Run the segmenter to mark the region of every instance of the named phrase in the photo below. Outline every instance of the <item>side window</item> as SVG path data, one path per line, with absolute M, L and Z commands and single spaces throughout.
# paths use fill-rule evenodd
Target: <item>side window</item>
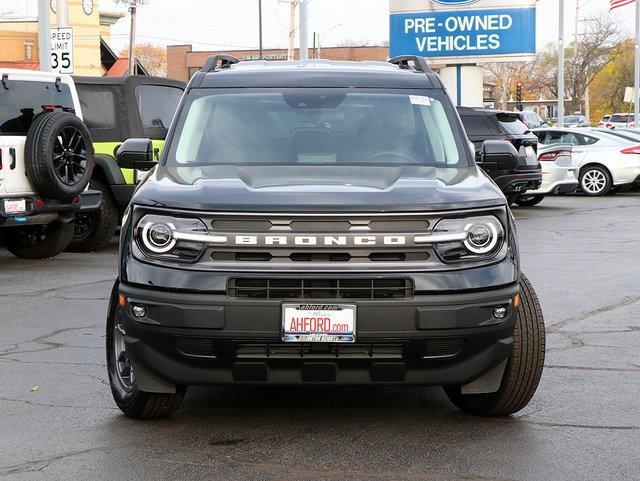
M 97 86 L 89 86 L 77 85 L 77 88 L 84 120 L 87 126 L 91 130 L 116 129 L 115 104 L 115 99 L 112 91 L 108 88 Z
M 41 113 L 49 106 L 54 106 L 72 111 L 74 107 L 70 89 L 67 84 L 61 83 L 57 88 L 53 82 L 12 80 L 10 76 L 7 82 L 8 88 L 0 88 L 0 134 L 25 135 L 29 129 L 35 116 Z
M 483 116 L 475 115 L 461 115 L 461 119 L 466 132 L 468 136 L 487 136 L 491 135 L 489 128 L 485 122 Z
M 583 135 L 578 135 L 578 137 L 580 141 L 580 145 L 592 145 L 596 143 L 599 139 L 596 138 L 591 136 Z
M 543 144 L 550 145 L 556 144 L 563 143 L 563 137 L 564 133 L 556 131 L 545 131 L 541 137 L 541 141 Z
M 141 85 L 136 88 L 136 98 L 144 131 L 146 136 L 152 138 L 161 139 L 165 138 L 175 112 L 183 92 L 180 88 L 174 87 L 150 85 Z
M 577 145 L 580 143 L 577 135 L 571 132 L 563 132 L 561 135 L 561 143 L 569 144 L 573 145 Z

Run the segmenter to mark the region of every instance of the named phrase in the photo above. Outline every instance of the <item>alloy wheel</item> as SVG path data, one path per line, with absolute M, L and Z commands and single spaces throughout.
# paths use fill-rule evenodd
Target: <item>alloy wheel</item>
M 607 184 L 607 178 L 603 171 L 593 169 L 595 170 L 589 170 L 585 172 L 582 178 L 582 188 L 586 191 L 591 194 L 598 194 L 602 192 L 605 188 Z
M 87 148 L 81 131 L 74 127 L 69 126 L 62 129 L 56 139 L 54 144 L 53 163 L 54 171 L 57 178 L 66 185 L 73 186 L 82 181 L 85 172 L 87 168 Z

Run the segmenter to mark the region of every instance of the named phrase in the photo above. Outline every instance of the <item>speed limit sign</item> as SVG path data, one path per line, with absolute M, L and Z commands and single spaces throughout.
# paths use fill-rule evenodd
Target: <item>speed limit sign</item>
M 73 51 L 73 29 L 70 27 L 65 27 L 61 28 L 51 28 L 51 58 L 52 70 L 64 74 L 71 74 L 74 72 Z

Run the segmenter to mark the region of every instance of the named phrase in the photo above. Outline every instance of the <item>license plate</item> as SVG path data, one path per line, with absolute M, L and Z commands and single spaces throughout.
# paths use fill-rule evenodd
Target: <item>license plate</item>
M 5 214 L 9 215 L 25 213 L 26 211 L 26 199 L 22 199 L 18 200 L 4 200 L 4 208 Z
M 356 312 L 356 306 L 343 304 L 283 304 L 282 311 L 282 340 L 286 342 L 320 342 L 343 343 L 355 342 Z

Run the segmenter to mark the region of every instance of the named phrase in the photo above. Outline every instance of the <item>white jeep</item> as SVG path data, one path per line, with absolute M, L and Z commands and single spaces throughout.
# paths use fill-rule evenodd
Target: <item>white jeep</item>
M 82 119 L 81 107 L 72 78 L 67 75 L 11 69 L 0 69 L 0 237 L 5 247 L 16 256 L 23 258 L 50 258 L 65 250 L 73 236 L 75 214 L 80 211 L 97 209 L 101 201 L 101 193 L 87 190 L 94 164 L 94 154 L 90 135 Z

